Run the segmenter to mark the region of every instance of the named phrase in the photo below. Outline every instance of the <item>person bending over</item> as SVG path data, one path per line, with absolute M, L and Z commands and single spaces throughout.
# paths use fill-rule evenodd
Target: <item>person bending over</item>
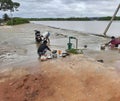
M 109 45 L 111 46 L 111 48 L 117 47 L 116 48 L 118 47 L 120 43 L 120 39 L 119 38 L 115 38 L 113 35 L 111 38 L 111 39 L 112 40 L 105 44 L 106 46 Z
M 42 34 L 41 36 L 40 31 L 35 30 L 35 38 L 36 42 L 40 42 L 38 43 L 42 42 Z
M 46 40 L 39 46 L 38 50 L 38 54 L 40 58 L 42 54 L 43 55 L 44 55 L 48 49 L 50 52 L 51 50 L 47 45 L 47 41 Z

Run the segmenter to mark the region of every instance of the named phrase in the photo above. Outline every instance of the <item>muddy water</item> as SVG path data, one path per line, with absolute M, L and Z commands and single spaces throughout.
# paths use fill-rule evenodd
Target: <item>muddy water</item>
M 31 30 L 29 33 L 29 27 L 26 27 L 26 29 L 24 24 L 21 28 L 21 26 L 5 26 L 0 28 L 0 65 L 1 69 L 3 66 L 4 68 L 7 67 L 13 67 L 17 65 L 18 67 L 22 65 L 21 64 L 27 63 L 29 64 L 33 58 L 34 61 L 35 60 L 37 56 L 36 51 L 36 45 L 34 40 L 34 36 Z
M 117 67 L 118 69 L 119 67 L 120 54 L 117 50 L 115 51 L 108 50 L 102 51 L 100 49 L 100 45 L 101 45 L 109 40 L 101 37 L 90 35 L 85 34 L 75 31 L 65 30 L 57 29 L 49 27 L 39 25 L 31 24 L 24 24 L 26 25 L 10 26 L 4 26 L 0 27 L 0 68 L 15 67 L 22 67 L 22 66 L 26 67 L 23 65 L 27 64 L 27 67 L 31 66 L 39 65 L 41 64 L 39 60 L 38 59 L 37 50 L 38 46 L 35 42 L 34 37 L 34 30 L 37 29 L 41 31 L 42 33 L 46 31 L 50 31 L 51 33 L 51 38 L 50 36 L 51 41 L 51 45 L 50 46 L 52 50 L 56 49 L 60 49 L 63 50 L 67 49 L 68 38 L 69 36 L 73 36 L 78 38 L 79 42 L 78 43 L 78 48 L 83 48 L 85 44 L 86 45 L 88 46 L 87 49 L 84 50 L 84 54 L 88 57 L 91 57 L 95 59 L 95 60 L 99 59 L 103 59 L 106 64 L 112 65 Z M 72 40 L 72 47 L 75 47 L 76 45 L 74 40 Z M 68 37 L 60 36 L 55 35 L 57 34 L 63 34 L 68 36 Z
M 108 47 L 107 46 L 105 50 L 101 50 L 100 48 L 102 44 L 107 42 L 110 39 L 106 39 L 101 37 L 94 36 L 84 35 L 73 35 L 79 39 L 78 44 L 78 48 L 83 50 L 84 55 L 89 58 L 93 58 L 95 61 L 100 60 L 104 61 L 102 62 L 105 63 L 106 66 L 111 66 L 111 67 L 113 66 L 120 70 L 120 50 L 117 49 L 113 50 L 112 50 Z M 62 48 L 67 49 L 67 45 L 63 43 L 68 43 L 68 39 L 67 38 L 64 38 L 60 39 L 52 40 L 53 44 L 57 46 L 62 49 Z M 75 41 L 73 39 L 72 43 L 74 48 L 76 47 Z M 85 50 L 84 45 L 87 45 L 87 47 Z
M 31 21 L 31 23 L 39 24 L 43 24 L 43 25 L 55 27 L 60 28 L 71 30 L 80 31 L 87 33 L 101 34 L 102 35 L 109 22 L 110 21 Z M 105 33 L 109 36 L 114 36 L 112 35 L 116 36 L 120 36 L 120 30 L 119 25 L 120 27 L 120 22 L 118 21 L 113 21 L 113 22 L 110 27 L 107 33 Z

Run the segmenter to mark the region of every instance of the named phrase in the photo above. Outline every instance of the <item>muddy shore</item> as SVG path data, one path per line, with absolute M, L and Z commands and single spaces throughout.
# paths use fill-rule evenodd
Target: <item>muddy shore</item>
M 63 101 L 119 101 L 120 97 L 120 80 L 119 76 L 120 76 L 119 70 L 120 58 L 120 54 L 118 50 L 109 50 L 101 51 L 99 46 L 109 40 L 101 37 L 85 34 L 80 32 L 62 29 L 58 29 L 47 26 L 32 24 L 23 24 L 25 25 L 11 26 L 0 26 L 0 70 L 0 101 Z M 82 52 L 85 54 L 75 55 L 71 55 L 65 58 L 61 58 L 50 60 L 43 62 L 39 61 L 37 53 L 37 45 L 34 39 L 34 30 L 39 29 L 42 33 L 46 31 L 50 31 L 52 33 L 50 37 L 51 41 L 51 46 L 50 44 L 51 49 L 58 49 L 65 50 L 67 47 L 68 37 L 72 35 L 79 39 L 79 48 L 83 48 L 83 46 L 87 44 L 88 48 Z M 105 63 L 98 62 L 96 61 L 102 59 Z

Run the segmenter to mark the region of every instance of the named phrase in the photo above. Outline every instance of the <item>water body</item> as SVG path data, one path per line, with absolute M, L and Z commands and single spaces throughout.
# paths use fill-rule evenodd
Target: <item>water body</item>
M 31 23 L 40 24 L 49 26 L 59 28 L 72 30 L 79 31 L 87 33 L 97 34 L 101 34 L 99 35 L 103 34 L 103 33 L 109 22 L 110 21 L 31 21 Z M 113 21 L 113 22 L 110 27 L 107 33 L 105 33 L 109 36 L 120 36 L 120 21 Z
M 38 57 L 37 50 L 38 46 L 35 42 L 34 35 L 34 30 L 37 29 L 41 31 L 41 33 L 46 31 L 50 31 L 51 33 L 51 38 L 50 36 L 51 42 L 50 47 L 53 51 L 54 50 L 58 49 L 63 50 L 67 49 L 68 37 L 61 37 L 56 36 L 56 33 L 61 34 L 61 33 L 70 36 L 68 35 L 72 36 L 71 35 L 77 38 L 78 40 L 78 47 L 79 49 L 83 49 L 84 45 L 88 45 L 87 49 L 83 50 L 85 55 L 85 56 L 94 58 L 96 60 L 104 60 L 104 63 L 113 65 L 113 67 L 115 63 L 116 67 L 119 67 L 120 63 L 120 54 L 118 50 L 114 51 L 106 49 L 105 51 L 101 51 L 100 48 L 101 45 L 109 41 L 111 39 L 96 36 L 88 34 L 80 34 L 80 32 L 72 31 L 68 30 L 64 30 L 47 27 L 48 26 L 50 26 L 51 25 L 43 26 L 35 24 L 22 24 L 24 25 L 10 26 L 0 26 L 0 69 L 10 68 L 14 67 L 18 67 L 18 68 L 26 66 L 31 67 L 31 63 L 32 64 L 35 66 L 36 64 L 40 64 Z M 64 29 L 67 29 L 67 25 L 71 26 L 66 21 L 66 26 L 64 23 L 62 27 Z M 76 47 L 75 40 L 72 40 L 72 46 L 74 49 L 75 45 Z M 71 28 L 73 27 L 76 28 L 75 24 L 74 26 L 72 25 Z M 71 23 L 73 22 L 69 22 L 69 23 L 73 24 Z M 116 62 L 117 60 L 117 64 L 116 66 Z M 58 24 L 58 26 L 60 22 L 61 23 L 60 21 Z M 76 29 L 71 29 L 73 30 L 75 30 Z M 60 28 L 59 25 L 58 28 Z M 54 21 L 53 23 L 55 23 Z M 53 25 L 52 27 L 54 27 Z M 46 23 L 47 25 L 47 22 Z M 57 25 L 57 22 L 56 23 Z

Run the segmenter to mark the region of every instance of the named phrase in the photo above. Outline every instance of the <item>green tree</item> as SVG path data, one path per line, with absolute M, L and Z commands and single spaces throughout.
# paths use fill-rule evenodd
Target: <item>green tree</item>
M 10 19 L 8 15 L 5 13 L 3 16 L 4 21 L 8 21 Z
M 10 10 L 12 12 L 16 10 L 17 10 L 17 9 L 20 5 L 21 4 L 17 2 L 13 2 L 12 0 L 0 0 L 0 10 L 6 11 Z
M 13 2 L 12 0 L 0 0 L 0 10 L 5 11 L 10 11 L 11 15 L 11 25 L 13 23 L 12 12 L 17 11 L 17 9 L 20 5 L 21 4 L 17 2 Z

